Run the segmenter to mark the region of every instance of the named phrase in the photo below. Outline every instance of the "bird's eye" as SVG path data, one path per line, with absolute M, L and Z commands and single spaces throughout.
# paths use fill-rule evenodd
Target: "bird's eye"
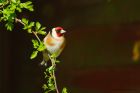
M 59 33 L 61 32 L 60 28 L 59 31 L 57 28 L 56 32 Z

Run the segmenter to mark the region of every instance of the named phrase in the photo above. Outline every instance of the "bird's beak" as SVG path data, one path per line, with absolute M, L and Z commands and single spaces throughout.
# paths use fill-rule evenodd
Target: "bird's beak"
M 65 30 L 61 30 L 62 35 L 63 34 L 67 32 Z

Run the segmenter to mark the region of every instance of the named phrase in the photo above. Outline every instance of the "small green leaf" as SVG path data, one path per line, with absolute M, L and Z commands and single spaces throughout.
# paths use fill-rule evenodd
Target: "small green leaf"
M 42 43 L 44 42 L 40 43 L 39 47 L 37 49 L 38 51 L 42 51 L 46 49 L 45 45 Z
M 26 31 L 28 31 L 28 33 L 32 33 L 32 29 L 30 28 Z
M 16 3 L 16 0 L 11 0 L 11 2 Z
M 46 84 L 45 84 L 41 87 L 45 90 L 48 88 Z
M 15 9 L 19 12 L 22 12 L 22 9 L 18 7 Z
M 24 3 L 20 3 L 19 7 L 20 5 L 20 8 L 24 8 L 30 10 L 28 11 L 33 11 L 33 9 L 34 11 L 33 6 L 31 1 L 28 1 Z
M 56 58 L 57 57 L 56 53 L 53 53 L 51 56 L 51 58 Z
M 26 25 L 25 24 L 23 28 L 24 30 L 28 29 L 28 26 Z
M 41 25 L 39 22 L 36 22 L 36 30 L 38 31 L 40 29 Z
M 38 48 L 39 44 L 37 40 L 32 39 L 33 46 L 35 49 Z
M 31 55 L 30 59 L 35 59 L 33 58 L 37 57 L 38 51 L 33 51 L 33 53 Z
M 67 90 L 68 89 L 64 87 L 62 91 L 62 93 L 68 93 Z
M 51 91 L 55 90 L 55 85 L 54 84 L 53 77 L 49 77 L 48 80 L 48 87 Z
M 46 72 L 44 72 L 45 76 L 45 78 L 49 77 Z
M 29 20 L 25 19 L 27 18 L 22 18 L 22 22 L 25 24 L 28 24 Z
M 9 22 L 5 24 L 5 27 L 8 29 L 6 30 L 12 31 L 12 30 L 14 26 L 12 22 Z
M 15 4 L 11 4 L 10 9 L 11 11 L 15 12 L 15 10 L 17 6 Z
M 30 25 L 29 23 L 28 28 L 30 28 L 34 26 L 34 22 L 30 22 Z
M 46 27 L 42 27 L 40 30 L 42 31 L 46 29 Z
M 51 66 L 47 69 L 50 71 L 51 71 L 55 68 L 52 66 Z
M 60 61 L 58 60 L 54 61 L 57 63 L 60 63 Z
M 44 31 L 38 31 L 37 33 L 42 35 L 46 35 L 46 32 Z

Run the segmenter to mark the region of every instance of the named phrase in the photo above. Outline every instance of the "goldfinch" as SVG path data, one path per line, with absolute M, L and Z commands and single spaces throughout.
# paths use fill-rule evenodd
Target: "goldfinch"
M 64 34 L 66 31 L 61 27 L 56 27 L 52 29 L 47 35 L 44 39 L 44 41 L 43 41 L 46 48 L 47 49 L 43 51 L 43 62 L 42 60 L 41 65 L 43 65 L 47 66 L 47 61 L 49 60 L 49 56 L 47 55 L 55 54 L 56 57 L 58 57 L 64 48 L 65 46 L 65 41 Z

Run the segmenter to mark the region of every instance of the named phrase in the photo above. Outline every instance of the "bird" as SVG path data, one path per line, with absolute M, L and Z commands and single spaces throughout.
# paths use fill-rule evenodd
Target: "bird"
M 46 36 L 43 41 L 44 44 L 46 49 L 43 51 L 43 62 L 42 60 L 41 65 L 47 66 L 47 60 L 48 62 L 50 58 L 49 57 L 50 55 L 55 54 L 56 59 L 59 55 L 60 55 L 64 48 L 66 44 L 66 41 L 64 35 L 66 32 L 62 27 L 54 27 L 54 29 L 53 27 L 51 31 L 49 31 L 49 32 Z

